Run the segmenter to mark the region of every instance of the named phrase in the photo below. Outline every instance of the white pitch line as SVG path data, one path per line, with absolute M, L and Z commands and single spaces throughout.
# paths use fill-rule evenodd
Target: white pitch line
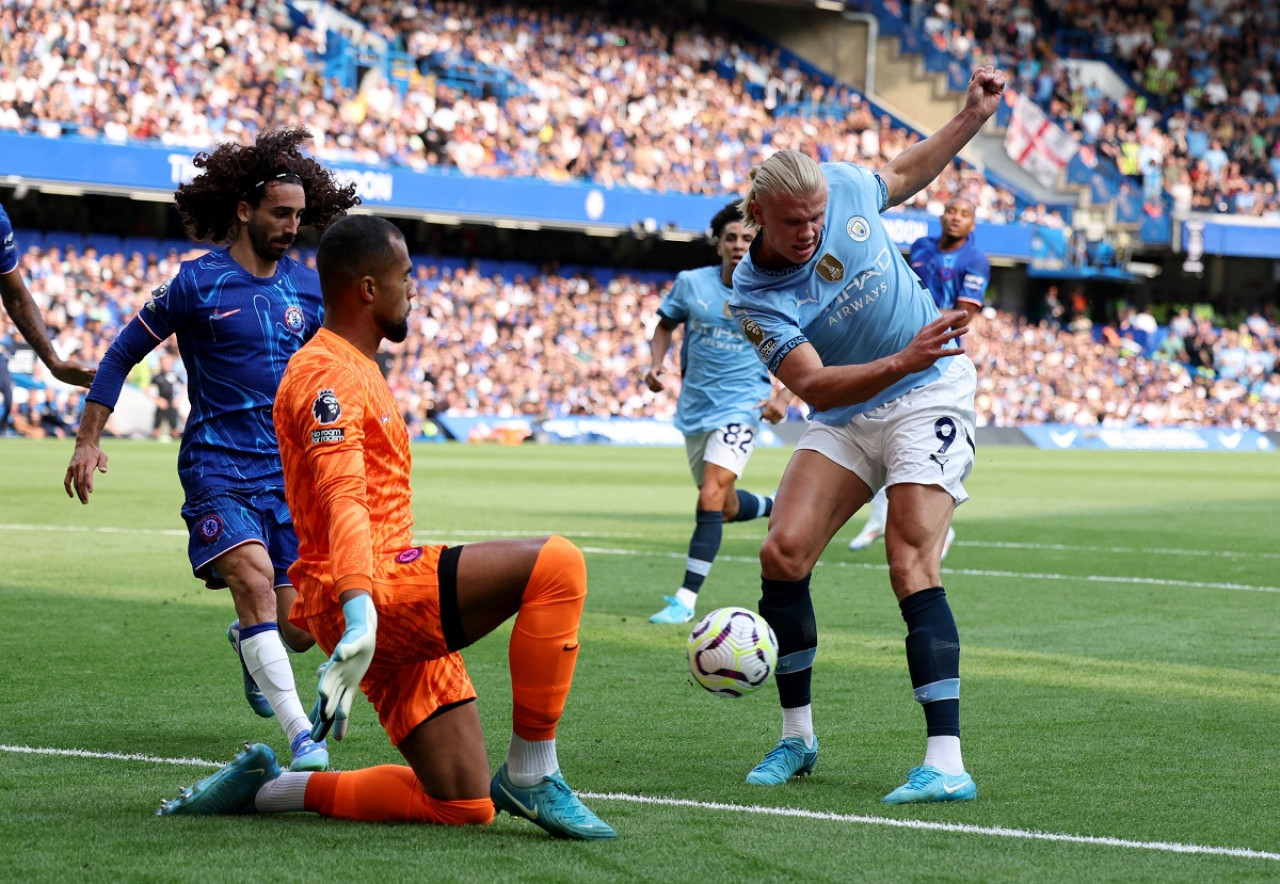
M 1027 840 L 1038 840 L 1177 853 L 1215 855 L 1280 861 L 1280 853 L 1261 851 L 1252 849 L 1153 841 L 1135 841 L 1117 838 L 1054 833 L 995 826 L 983 826 L 812 811 L 802 809 L 744 805 L 631 795 L 623 793 L 597 793 L 584 791 L 577 794 L 587 798 L 667 806 L 790 817 L 921 830 L 971 834 Z
M 954 568 L 943 567 L 944 573 L 996 578 L 1069 582 L 1083 582 L 1131 584 L 1201 589 L 1213 589 L 1273 593 L 1280 593 L 1280 587 L 1218 582 L 1204 582 L 1142 577 L 1023 572 Z M 687 558 L 684 553 L 650 552 L 591 547 L 581 547 L 584 553 L 603 555 L 642 556 L 653 556 L 680 559 Z M 887 571 L 888 565 L 856 562 L 820 562 L 819 566 L 864 570 Z M 757 563 L 758 559 L 749 557 L 719 555 L 716 562 Z
M 1182 548 L 1161 548 L 1078 545 L 958 540 L 951 544 L 956 547 L 970 547 L 1000 549 L 1016 549 L 1121 554 L 1180 555 L 1202 557 L 1280 559 L 1280 552 L 1254 552 L 1230 550 L 1205 550 Z
M 1280 560 L 1280 552 L 1267 551 L 1214 550 L 1182 548 L 1137 547 L 989 541 L 967 539 L 954 541 L 952 546 L 980 549 L 998 549 L 1129 555 L 1151 555 L 1265 559 Z M 0 523 L 0 530 L 27 531 L 125 533 L 186 537 L 189 532 L 179 529 L 146 529 L 100 526 L 77 526 L 15 523 Z M 525 537 L 553 533 L 540 529 L 508 531 L 480 530 L 431 530 L 430 536 L 441 539 Z M 635 540 L 656 537 L 652 533 L 572 531 L 565 535 L 574 538 Z
M 92 758 L 169 764 L 179 766 L 195 766 L 222 767 L 220 763 L 194 758 L 172 758 L 135 754 L 109 753 L 78 749 L 63 749 L 7 745 L 0 744 L 0 751 L 18 754 L 50 755 L 57 756 Z
M 1098 575 L 1072 575 L 1049 573 L 1018 572 L 971 569 L 956 569 L 946 568 L 946 572 L 976 576 L 1038 580 L 1073 581 L 1131 584 L 1173 587 L 1218 589 L 1273 593 L 1280 592 L 1280 587 L 1270 586 L 1259 586 L 1235 583 L 1191 581 L 1173 579 Z
M 39 525 L 41 524 L 0 523 L 0 530 L 23 531 L 42 531 L 62 533 L 98 533 L 188 537 L 188 532 L 184 530 L 172 529 L 123 528 L 107 526 Z
M 1280 593 L 1280 587 L 1221 582 L 1190 581 L 1167 578 L 1024 572 L 955 568 L 943 568 L 947 573 L 981 577 L 1063 582 L 1084 582 L 1141 585 L 1177 588 L 1206 589 L 1271 593 Z M 1101 547 L 999 543 L 968 541 L 957 545 L 974 547 L 1056 550 L 1075 552 L 1103 552 L 1119 554 L 1136 554 L 1177 553 L 1209 556 L 1216 555 L 1264 558 L 1280 558 L 1278 553 L 1240 553 L 1225 551 L 1169 550 L 1120 547 Z M 9 523 L 0 523 L 0 530 L 117 533 L 187 537 L 187 532 L 175 529 L 142 529 L 107 527 L 61 526 Z M 490 532 L 458 531 L 454 532 L 431 532 L 430 538 L 416 537 L 417 543 L 478 538 L 538 535 L 539 531 L 523 532 Z M 687 553 L 592 547 L 582 547 L 584 553 L 621 556 L 645 556 L 685 560 Z M 884 571 L 888 565 L 859 562 L 827 562 L 818 563 L 829 567 Z M 568 536 L 580 538 L 635 539 L 630 535 L 601 533 L 575 532 Z M 759 560 L 754 557 L 719 555 L 717 562 L 755 563 Z
M 1089 836 L 992 826 L 888 818 L 853 814 L 840 814 L 800 809 L 736 804 L 634 795 L 625 793 L 601 793 L 585 791 L 577 793 L 585 798 L 694 809 L 819 820 L 826 821 L 1026 840 L 1033 840 L 1184 854 L 1194 854 L 1280 861 L 1280 853 L 1243 848 L 1154 841 L 1141 841 L 1101 836 Z M 9 745 L 0 744 L 0 751 L 13 753 L 145 762 L 185 766 L 219 768 L 221 763 L 197 758 L 170 758 L 157 756 Z
M 942 568 L 949 574 L 964 574 L 969 577 L 993 577 L 1010 580 L 1103 583 L 1127 583 L 1139 586 L 1161 586 L 1202 590 L 1228 590 L 1242 592 L 1280 592 L 1280 586 L 1254 586 L 1247 583 L 1230 583 L 1178 580 L 1161 577 L 1112 577 L 1105 574 L 1069 574 L 1010 571 L 989 571 L 977 568 Z M 117 533 L 186 537 L 188 532 L 163 528 L 132 528 L 36 525 L 0 521 L 0 531 L 59 531 Z M 969 541 L 960 546 L 984 546 L 995 549 L 1044 549 L 1118 554 L 1159 553 L 1165 550 L 1094 546 L 1068 546 L 1053 544 L 1006 544 Z M 416 536 L 415 542 L 457 541 L 485 537 L 522 537 L 538 535 L 538 531 L 517 532 L 495 531 L 432 531 L 429 536 Z M 619 549 L 602 546 L 582 546 L 582 551 L 595 555 L 641 555 L 667 559 L 685 559 L 687 554 L 676 551 Z M 864 571 L 887 571 L 888 565 L 863 562 L 818 562 L 819 567 L 854 568 Z M 597 539 L 628 540 L 631 536 L 606 533 L 576 532 L 571 536 Z M 745 564 L 760 562 L 755 556 L 735 555 L 717 555 L 716 562 L 734 562 Z M 1255 555 L 1259 558 L 1280 558 L 1280 554 L 1262 553 L 1224 553 L 1220 555 Z M 1214 555 L 1209 550 L 1179 550 L 1200 555 Z

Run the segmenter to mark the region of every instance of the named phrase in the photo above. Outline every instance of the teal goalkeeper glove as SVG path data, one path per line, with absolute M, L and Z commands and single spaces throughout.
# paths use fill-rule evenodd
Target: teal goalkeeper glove
M 377 625 L 377 612 L 370 595 L 362 594 L 348 600 L 343 606 L 346 628 L 330 659 L 319 667 L 317 674 L 319 680 L 318 695 L 310 715 L 312 740 L 319 743 L 332 728 L 334 739 L 341 740 L 345 737 L 350 706 L 375 653 Z

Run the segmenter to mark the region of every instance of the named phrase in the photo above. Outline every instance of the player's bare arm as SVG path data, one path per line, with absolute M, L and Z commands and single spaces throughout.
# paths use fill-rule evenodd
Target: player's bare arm
M 786 417 L 787 409 L 794 395 L 784 386 L 774 390 L 772 397 L 756 404 L 762 411 L 761 416 L 764 421 L 774 424 L 778 423 Z
M 664 319 L 660 319 L 658 324 L 655 328 L 650 344 L 651 354 L 651 366 L 645 377 L 645 383 L 651 392 L 661 392 L 665 387 L 665 383 L 662 379 L 662 368 L 666 355 L 671 343 L 675 326 Z
M 981 308 L 981 304 L 977 302 L 965 300 L 957 300 L 955 307 L 959 311 L 963 311 L 964 315 L 962 319 L 957 323 L 957 326 L 968 326 L 972 320 L 977 314 Z
M 94 472 L 107 472 L 108 455 L 100 449 L 100 438 L 112 410 L 101 403 L 86 401 L 76 438 L 75 447 L 64 478 L 64 489 L 69 497 L 77 497 L 82 504 L 87 504 L 93 489 Z
M 950 344 L 968 331 L 962 323 L 964 311 L 948 311 L 938 319 L 924 326 L 912 341 L 897 353 L 867 364 L 824 366 L 815 348 L 809 343 L 802 344 L 784 358 L 776 373 L 789 390 L 818 411 L 853 405 L 866 401 L 908 375 L 925 370 L 939 359 L 964 354 L 964 348 Z
M 48 368 L 55 378 L 61 382 L 86 387 L 92 383 L 96 368 L 64 360 L 58 356 L 47 335 L 43 318 L 18 269 L 0 276 L 0 294 L 5 310 L 36 355 Z
M 974 71 L 969 82 L 965 105 L 959 113 L 931 136 L 909 147 L 882 168 L 880 172 L 888 191 L 888 206 L 897 205 L 915 194 L 936 178 L 975 135 L 996 110 L 1006 84 L 1005 74 L 990 65 L 984 65 Z

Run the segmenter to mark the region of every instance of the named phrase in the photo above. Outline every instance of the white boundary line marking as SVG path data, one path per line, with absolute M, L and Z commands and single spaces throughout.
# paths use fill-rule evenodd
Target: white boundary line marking
M 1280 593 L 1280 586 L 1258 586 L 1238 583 L 1190 581 L 1167 578 L 1025 572 L 943 567 L 946 573 L 991 578 L 1065 582 L 1104 583 L 1271 593 Z M 1144 554 L 1175 553 L 1187 555 L 1253 557 L 1263 559 L 1280 558 L 1280 553 L 1243 553 L 1227 551 L 1171 550 L 1118 547 L 1102 547 L 1000 543 L 969 541 L 959 545 L 974 547 L 1053 550 L 1077 552 L 1106 552 L 1116 554 Z M 110 527 L 64 526 L 12 523 L 0 523 L 0 530 L 128 534 L 188 537 L 187 531 L 173 529 L 137 529 Z M 538 535 L 539 531 L 515 532 L 451 531 L 415 536 L 415 542 L 424 543 L 449 539 L 455 542 L 488 537 L 520 537 Z M 582 546 L 583 553 L 600 555 L 658 557 L 683 560 L 687 557 L 685 552 L 670 552 Z M 819 566 L 865 570 L 886 571 L 887 565 L 853 561 L 819 561 Z M 635 539 L 636 535 L 576 532 L 568 536 L 580 538 Z M 757 563 L 756 557 L 718 555 L 717 562 Z
M 995 826 L 983 826 L 812 811 L 797 809 L 639 796 L 622 793 L 579 792 L 582 797 L 666 806 L 729 811 L 911 829 L 983 835 L 1026 840 L 1039 840 L 1177 853 L 1219 855 L 1280 861 L 1280 853 L 1243 848 L 1219 847 L 1172 842 L 1138 841 L 1117 838 L 1054 833 Z
M 1280 587 L 1218 582 L 1207 582 L 1141 577 L 1003 571 L 976 569 L 949 568 L 944 565 L 943 572 L 948 574 L 1026 580 L 1130 584 L 1200 589 L 1219 589 L 1271 593 L 1280 593 Z M 686 553 L 627 550 L 583 546 L 582 551 L 587 554 L 633 556 L 657 556 L 684 560 Z M 818 566 L 863 570 L 888 571 L 888 565 L 853 562 L 841 562 L 819 561 Z M 749 557 L 717 555 L 716 562 L 758 563 L 758 559 Z
M 8 745 L 0 744 L 0 751 L 18 754 L 27 754 L 117 760 L 169 764 L 177 766 L 206 766 L 216 768 L 221 767 L 221 763 L 195 758 L 170 758 L 137 754 L 129 754 L 101 752 L 79 749 L 64 749 Z
M 953 547 L 1022 550 L 1041 550 L 1062 552 L 1240 558 L 1280 560 L 1280 552 L 1266 551 L 1208 550 L 1204 549 L 1055 544 L 972 540 L 955 540 Z M 84 533 L 95 532 L 187 537 L 189 532 L 179 529 L 147 529 L 104 526 L 81 526 L 22 523 L 0 523 L 0 530 L 64 532 Z M 526 531 L 444 530 L 427 529 L 423 533 L 440 539 L 523 537 L 552 533 L 541 529 L 531 529 Z M 574 531 L 564 535 L 571 538 L 600 539 L 651 539 L 664 536 L 645 533 Z M 671 535 L 687 539 L 687 534 Z
M 584 792 L 577 793 L 585 798 L 711 811 L 721 811 L 941 832 L 1131 849 L 1183 854 L 1193 854 L 1264 860 L 1280 862 L 1280 853 L 1235 847 L 1227 847 L 1156 841 L 1137 841 L 1119 838 L 1055 833 L 996 826 L 948 823 L 813 811 L 795 808 L 749 805 L 632 795 L 625 793 Z M 219 768 L 221 763 L 195 758 L 169 758 L 157 756 L 9 745 L 0 744 L 0 751 L 12 753 L 145 762 L 185 766 Z

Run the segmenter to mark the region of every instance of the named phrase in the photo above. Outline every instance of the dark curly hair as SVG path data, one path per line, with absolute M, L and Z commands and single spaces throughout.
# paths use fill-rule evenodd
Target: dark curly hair
M 187 235 L 194 241 L 221 245 L 232 239 L 238 229 L 237 206 L 242 199 L 257 207 L 265 194 L 268 182 L 283 176 L 296 177 L 305 191 L 306 205 L 300 224 L 322 230 L 360 202 L 354 183 L 340 187 L 331 171 L 300 152 L 299 145 L 311 141 L 312 135 L 305 127 L 277 129 L 263 132 L 252 145 L 223 143 L 211 153 L 200 152 L 194 159 L 194 166 L 204 170 L 190 182 L 179 186 L 175 192 L 175 203 Z
M 725 228 L 729 223 L 743 222 L 740 203 L 735 201 L 726 205 L 712 218 L 710 226 L 711 237 L 714 241 L 718 242 Z

